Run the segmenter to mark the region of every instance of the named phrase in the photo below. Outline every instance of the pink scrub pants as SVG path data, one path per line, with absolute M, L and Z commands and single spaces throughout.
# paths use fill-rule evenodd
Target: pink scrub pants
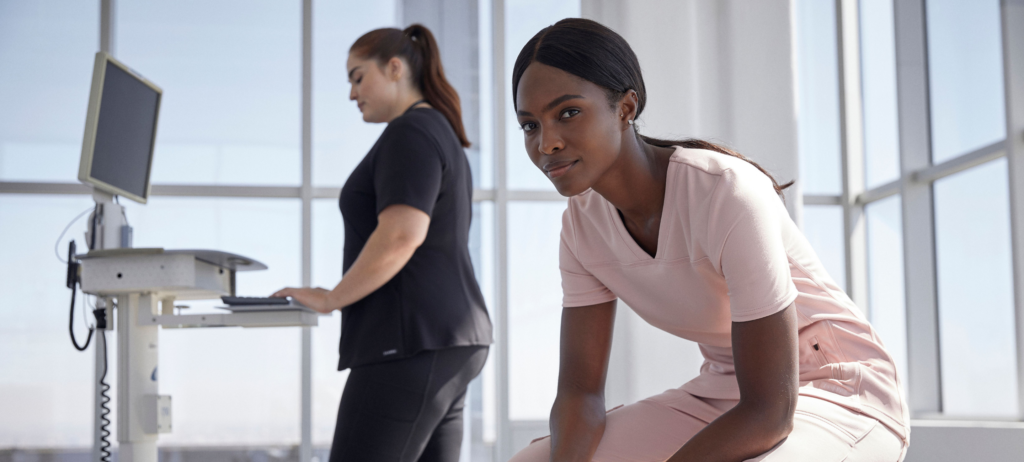
M 596 462 L 661 462 L 667 459 L 710 422 L 735 405 L 737 401 L 698 398 L 680 389 L 673 389 L 630 405 L 617 408 L 608 413 L 605 431 L 593 459 Z M 798 400 L 793 430 L 789 436 L 769 451 L 748 461 L 767 462 L 896 462 L 904 460 L 906 449 L 901 439 L 884 425 L 872 418 L 817 398 L 800 396 Z M 550 438 L 546 437 L 536 441 L 513 457 L 510 462 L 546 462 L 550 460 Z

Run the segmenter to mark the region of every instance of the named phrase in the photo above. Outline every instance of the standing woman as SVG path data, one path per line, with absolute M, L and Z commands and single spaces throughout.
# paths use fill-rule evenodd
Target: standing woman
M 909 440 L 908 412 L 893 362 L 874 329 L 849 297 L 832 280 L 778 197 L 783 188 L 755 163 L 725 148 L 699 140 L 659 140 L 639 135 L 634 123 L 648 100 L 637 58 L 621 36 L 592 20 L 566 19 L 537 33 L 523 48 L 513 68 L 513 95 L 528 154 L 562 195 L 570 197 L 561 232 L 560 265 L 564 293 L 558 390 L 550 416 L 551 437 L 537 441 L 517 455 L 513 461 L 671 461 L 874 462 L 902 460 Z M 698 343 L 705 360 L 698 377 L 680 387 L 605 413 L 604 390 L 617 297 L 655 327 Z
M 360 37 L 351 47 L 347 62 L 351 100 L 356 101 L 365 121 L 388 124 L 376 143 L 348 178 L 339 200 L 345 227 L 344 277 L 332 291 L 318 288 L 285 288 L 273 296 L 289 296 L 321 313 L 342 310 L 339 370 L 352 368 L 342 396 L 330 458 L 330 462 L 421 461 L 458 461 L 463 433 L 462 414 L 467 385 L 482 370 L 492 338 L 492 328 L 468 253 L 472 190 L 471 170 L 463 149 L 469 146 L 461 119 L 459 96 L 445 78 L 435 38 L 426 27 L 413 25 L 404 30 L 390 28 L 374 30 Z

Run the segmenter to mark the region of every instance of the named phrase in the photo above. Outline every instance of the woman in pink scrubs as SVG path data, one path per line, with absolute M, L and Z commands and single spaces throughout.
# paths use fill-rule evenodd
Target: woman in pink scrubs
M 560 265 L 564 295 L 558 392 L 550 417 L 551 437 L 538 440 L 515 456 L 512 461 L 849 461 L 900 461 L 909 441 L 908 411 L 892 358 L 861 311 L 832 280 L 778 197 L 783 188 L 757 164 L 728 149 L 700 140 L 667 141 L 640 136 L 633 121 L 643 112 L 647 97 L 637 58 L 621 36 L 592 20 L 566 19 L 537 33 L 520 52 L 513 70 L 514 104 L 530 158 L 569 201 L 561 232 Z M 616 305 L 619 298 L 651 325 L 698 343 L 706 360 L 697 378 L 677 388 L 606 413 L 603 397 Z

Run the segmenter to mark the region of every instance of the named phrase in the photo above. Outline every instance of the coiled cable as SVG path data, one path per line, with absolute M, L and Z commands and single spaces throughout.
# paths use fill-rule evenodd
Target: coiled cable
M 109 438 L 111 434 L 109 427 L 111 422 L 107 416 L 112 412 L 108 405 L 111 400 L 109 393 L 111 386 L 105 381 L 107 374 L 108 365 L 105 329 L 100 329 L 100 334 L 102 337 L 104 366 L 102 374 L 99 381 L 100 389 L 100 418 L 101 422 L 100 427 L 100 462 L 110 462 L 111 453 L 110 449 L 111 445 Z M 97 312 L 104 312 L 104 309 L 98 309 Z

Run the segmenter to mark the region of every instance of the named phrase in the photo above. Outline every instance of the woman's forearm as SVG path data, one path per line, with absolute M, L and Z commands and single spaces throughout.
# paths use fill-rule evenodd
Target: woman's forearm
M 767 451 L 788 435 L 792 429 L 792 414 L 781 410 L 759 409 L 739 404 L 716 419 L 693 437 L 675 454 L 667 462 L 707 461 L 712 462 L 738 462 L 755 457 Z
M 381 232 L 375 231 L 370 237 L 354 263 L 339 283 L 328 295 L 328 303 L 332 309 L 341 309 L 358 301 L 380 288 L 389 281 L 408 263 L 419 244 Z
M 603 396 L 590 394 L 566 394 L 560 393 L 556 399 L 551 411 L 551 458 L 552 462 L 590 461 L 603 435 L 606 415 Z

